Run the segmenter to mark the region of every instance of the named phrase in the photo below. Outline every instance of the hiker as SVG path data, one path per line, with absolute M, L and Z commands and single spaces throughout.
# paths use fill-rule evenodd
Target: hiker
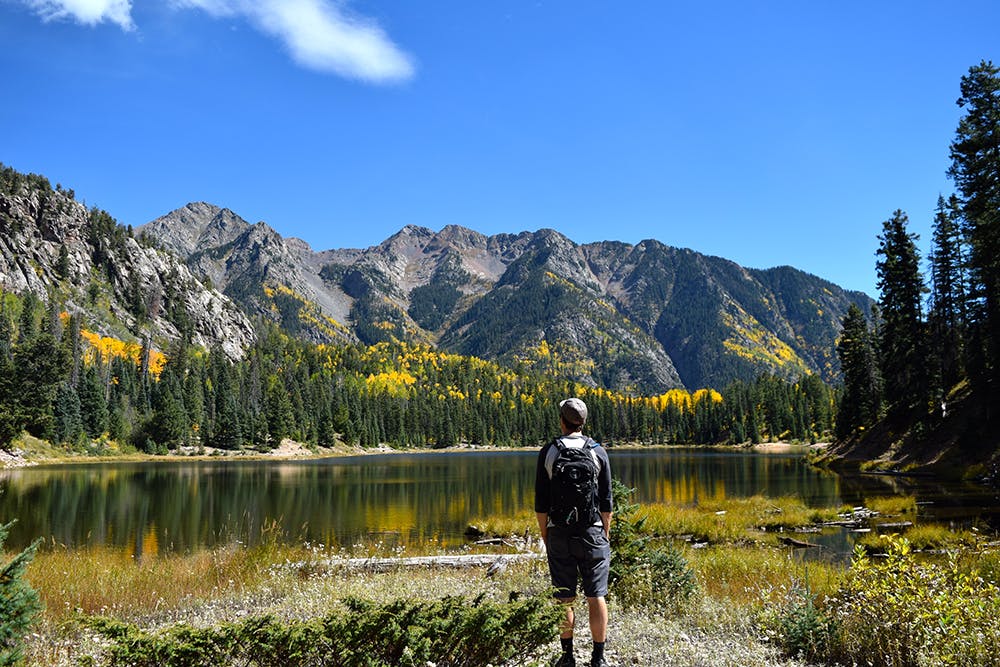
M 576 667 L 573 649 L 574 613 L 573 608 L 580 579 L 587 599 L 590 630 L 594 641 L 591 662 L 592 667 L 607 667 L 604 655 L 608 618 L 606 602 L 610 559 L 610 526 L 612 511 L 611 470 L 606 450 L 581 432 L 588 416 L 585 402 L 577 398 L 569 398 L 559 403 L 562 435 L 542 448 L 538 459 L 535 489 L 535 509 L 541 536 L 546 546 L 548 563 L 556 598 L 565 606 L 566 616 L 560 627 L 560 639 L 563 652 L 555 667 Z

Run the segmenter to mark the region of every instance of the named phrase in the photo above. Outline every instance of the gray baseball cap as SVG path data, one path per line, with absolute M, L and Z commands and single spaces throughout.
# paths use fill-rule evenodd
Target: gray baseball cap
M 586 404 L 580 398 L 569 398 L 560 402 L 559 406 L 560 410 L 560 415 L 567 424 L 578 426 L 582 426 L 587 420 L 588 412 Z

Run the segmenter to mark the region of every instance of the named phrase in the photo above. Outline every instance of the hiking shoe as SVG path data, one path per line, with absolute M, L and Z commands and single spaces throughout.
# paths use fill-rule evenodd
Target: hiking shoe
M 608 667 L 608 664 L 603 657 L 596 659 L 592 659 L 590 663 L 591 667 Z
M 553 667 L 576 667 L 576 663 L 574 655 L 571 653 L 563 653 L 556 663 L 555 662 Z

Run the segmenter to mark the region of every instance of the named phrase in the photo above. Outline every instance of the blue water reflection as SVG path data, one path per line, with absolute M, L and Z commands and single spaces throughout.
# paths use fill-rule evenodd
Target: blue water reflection
M 283 540 L 345 546 L 379 539 L 390 546 L 435 543 L 447 548 L 462 545 L 464 528 L 477 517 L 531 510 L 536 453 L 527 451 L 374 455 L 303 461 L 256 461 L 218 460 L 49 466 L 0 472 L 0 520 L 18 519 L 6 546 L 15 549 L 42 535 L 48 542 L 73 548 L 88 545 L 111 545 L 139 554 L 192 550 L 235 541 L 253 543 L 269 532 Z M 797 496 L 815 508 L 862 504 L 868 496 L 910 492 L 898 480 L 845 478 L 809 467 L 798 454 L 773 455 L 700 449 L 662 449 L 626 450 L 615 448 L 610 452 L 615 476 L 636 490 L 635 498 L 644 503 L 696 504 L 705 500 L 753 496 Z M 965 520 L 974 512 L 989 514 L 998 504 L 989 493 L 929 485 L 917 489 L 947 515 L 956 504 L 946 499 L 968 500 L 967 512 L 955 512 L 950 519 Z

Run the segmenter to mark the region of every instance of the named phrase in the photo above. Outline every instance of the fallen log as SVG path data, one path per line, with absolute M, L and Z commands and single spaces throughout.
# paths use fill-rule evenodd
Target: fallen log
M 798 548 L 817 548 L 822 545 L 812 543 L 785 536 L 783 536 L 778 539 L 783 543 L 790 546 Z
M 525 553 L 493 555 L 470 554 L 409 557 L 355 558 L 329 559 L 311 562 L 301 562 L 289 564 L 291 568 L 307 568 L 326 567 L 332 569 L 340 569 L 374 571 L 383 571 L 399 568 L 421 567 L 426 568 L 444 567 L 449 568 L 474 567 L 504 567 L 510 563 L 545 559 L 545 553 Z

